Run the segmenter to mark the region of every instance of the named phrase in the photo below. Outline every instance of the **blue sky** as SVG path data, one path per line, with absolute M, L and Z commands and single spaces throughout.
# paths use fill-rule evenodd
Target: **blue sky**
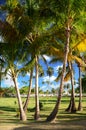
M 5 11 L 3 14 L 1 10 L 0 9 L 0 19 L 4 20 L 5 18 L 5 14 L 6 16 Z M 1 5 L 5 4 L 6 0 L 0 0 L 0 5 Z
M 55 64 L 50 64 L 48 65 L 54 68 L 54 74 L 50 77 L 46 74 L 42 77 L 40 78 L 39 76 L 39 86 L 42 90 L 46 91 L 47 90 L 51 90 L 52 88 L 56 88 L 55 89 L 59 87 L 60 83 L 61 82 L 56 82 L 54 81 L 56 78 L 58 74 L 58 72 L 57 72 L 60 66 L 61 68 L 62 66 L 63 65 L 59 62 L 55 63 L 57 64 L 53 63 Z M 30 74 L 28 72 L 25 77 L 23 77 L 20 75 L 19 74 L 18 80 L 18 84 L 19 88 L 23 87 L 24 86 L 28 86 L 29 84 L 29 78 Z M 4 78 L 2 82 L 2 87 L 8 87 L 12 85 L 13 87 L 14 85 L 14 84 L 10 76 L 8 75 L 5 77 Z M 73 65 L 75 72 L 75 80 L 78 81 L 78 69 L 76 64 Z M 41 61 L 41 63 L 45 71 L 47 69 L 46 65 Z M 53 84 L 48 85 L 47 83 L 43 84 L 42 82 L 46 82 L 47 81 L 51 81 L 49 82 Z M 48 62 L 50 61 L 50 57 L 46 56 L 45 56 Z M 35 86 L 35 82 L 33 78 L 33 89 Z M 69 81 L 67 82 L 65 82 L 65 84 L 70 83 L 72 82 Z M 35 70 L 33 73 L 34 77 L 35 75 Z
M 7 0 L 0 0 L 0 5 L 4 4 L 6 1 Z
M 45 74 L 45 76 L 41 78 L 39 78 L 39 85 L 43 90 L 47 90 L 47 89 L 51 90 L 51 88 L 55 88 L 59 87 L 59 83 L 57 83 L 54 81 L 58 74 L 57 71 L 60 66 L 61 66 L 63 65 L 59 62 L 55 64 L 50 64 L 50 66 L 54 68 L 54 73 L 50 78 L 49 76 Z M 29 76 L 30 76 L 28 72 L 25 77 L 22 77 L 20 74 L 18 78 L 18 83 L 20 89 L 22 86 L 29 85 Z M 10 87 L 8 86 L 14 85 L 14 84 L 10 76 L 8 75 L 5 77 L 4 78 L 2 82 L 2 87 Z M 78 79 L 78 71 L 77 66 L 75 63 L 73 66 L 75 70 L 75 78 L 77 82 Z M 42 84 L 42 81 L 48 81 L 46 80 L 50 80 L 51 83 L 52 81 L 52 85 L 48 86 L 47 84 Z M 0 12 L 0 19 L 4 20 L 5 13 L 2 14 L 2 12 Z M 6 0 L 0 0 L 0 5 L 4 4 Z M 43 64 L 41 60 L 41 64 L 42 64 L 44 69 L 46 70 L 46 65 L 45 67 L 44 62 Z M 49 62 L 50 61 L 50 57 L 48 57 L 46 56 L 47 61 Z M 35 85 L 35 83 L 33 79 L 33 88 Z M 70 83 L 70 81 L 67 82 Z M 27 84 L 24 83 L 25 81 L 26 83 Z M 34 74 L 35 76 L 35 71 Z

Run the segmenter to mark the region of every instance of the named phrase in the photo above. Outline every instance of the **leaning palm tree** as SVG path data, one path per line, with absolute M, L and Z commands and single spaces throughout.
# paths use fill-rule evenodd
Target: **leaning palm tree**
M 78 110 L 81 111 L 82 111 L 83 107 L 82 106 L 82 73 L 85 72 L 86 67 L 83 67 L 82 64 L 78 63 L 77 66 L 78 64 L 79 76 L 79 99 Z M 83 49 L 82 52 L 82 56 L 80 56 L 86 64 L 85 60 L 85 56 L 86 58 L 85 53 L 86 49 L 85 44 L 85 40 L 83 41 L 82 42 L 83 47 L 78 47 L 80 51 L 80 48 Z
M 75 113 L 76 111 L 75 100 L 75 96 L 74 83 L 74 79 L 73 75 L 74 77 L 72 64 L 73 63 L 69 62 L 69 66 L 71 78 L 71 83 L 72 87 L 71 96 L 70 103 L 67 109 L 65 110 L 72 113 Z
M 36 34 L 32 33 L 34 34 L 30 33 L 27 37 L 27 42 L 30 42 L 30 47 L 29 45 L 28 52 L 30 53 L 31 57 L 33 57 L 35 60 L 33 67 L 35 68 L 35 112 L 34 119 L 37 120 L 39 119 L 40 115 L 39 101 L 39 97 L 38 93 L 39 95 L 38 84 L 39 70 L 39 57 L 43 51 L 43 45 L 44 39 L 43 39 L 45 36 L 44 37 L 40 35 Z
M 80 1 L 75 1 L 73 0 L 71 1 L 67 3 L 67 1 L 63 1 L 59 2 L 59 0 L 56 5 L 58 5 L 60 6 L 56 9 L 59 11 L 57 11 L 59 15 L 59 17 L 64 19 L 65 17 L 65 22 L 63 23 L 66 23 L 64 28 L 66 28 L 65 33 L 66 34 L 65 39 L 66 37 L 64 52 L 63 68 L 63 72 L 62 74 L 60 86 L 58 98 L 55 106 L 53 110 L 49 116 L 48 117 L 46 121 L 51 121 L 55 119 L 59 109 L 59 104 L 60 106 L 61 99 L 63 88 L 64 80 L 64 76 L 66 69 L 67 59 L 68 61 L 69 46 L 71 36 L 74 36 L 75 35 L 75 37 L 77 36 L 73 33 L 73 30 L 72 32 L 74 25 L 77 30 L 77 24 L 79 28 L 80 23 L 81 23 L 79 19 L 78 18 L 80 17 L 85 22 L 83 18 L 82 18 L 82 14 L 78 13 L 77 11 L 81 12 L 80 11 L 81 7 L 83 7 L 83 17 L 85 14 L 85 1 L 81 1 L 83 2 L 81 4 Z M 68 7 L 66 8 L 61 8 L 61 4 L 63 4 L 64 3 L 65 7 Z M 75 20 L 75 13 L 78 14 L 76 18 L 78 20 Z M 76 6 L 74 5 L 79 4 L 79 5 L 76 9 Z M 63 15 L 60 16 L 60 14 L 61 14 Z M 65 11 L 62 10 L 64 9 Z M 75 21 L 75 26 L 74 24 Z M 77 32 L 80 33 L 82 32 Z M 72 33 L 73 35 L 71 35 Z M 74 41 L 74 38 L 73 39 Z
M 27 34 L 26 38 L 27 41 L 30 45 L 28 49 L 28 53 L 30 53 L 31 57 L 34 57 L 35 58 L 35 62 L 34 66 L 35 70 L 35 107 L 36 105 L 35 109 L 35 113 L 34 117 L 37 121 L 39 118 L 39 103 L 38 88 L 38 77 L 39 73 L 38 75 L 39 71 L 39 56 L 43 53 L 44 49 L 44 47 L 46 47 L 46 45 L 45 45 L 46 41 L 46 37 L 49 37 L 47 32 L 49 32 L 46 29 L 48 25 L 47 24 L 52 22 L 48 20 L 50 19 L 47 19 L 45 20 L 45 14 L 42 18 L 41 2 L 33 0 L 34 1 L 30 1 L 26 0 L 26 11 L 27 15 L 31 18 L 34 24 L 33 23 L 34 27 L 33 25 L 33 31 L 32 29 L 30 33 L 28 33 L 28 36 Z M 45 22 L 45 26 L 43 23 Z M 45 8 L 44 5 L 43 7 Z M 44 42 L 45 40 L 45 43 Z
M 20 43 L 22 45 L 21 43 L 23 43 L 24 37 L 25 39 L 27 33 L 29 32 L 27 31 L 30 31 L 27 25 L 30 21 L 28 17 L 24 14 L 21 6 L 12 6 L 8 8 L 6 8 L 8 11 L 8 15 L 6 19 L 6 22 L 4 22 L 0 21 L 0 30 L 5 42 L 6 42 L 6 45 L 3 44 L 3 56 L 5 57 L 6 63 L 9 66 L 6 68 L 10 69 L 10 74 L 13 80 L 15 87 L 17 95 L 19 107 L 20 117 L 21 120 L 26 120 L 26 116 L 24 111 L 23 108 L 21 99 L 19 90 L 17 81 L 18 73 L 21 71 L 15 68 L 17 67 L 15 63 L 19 61 L 19 59 L 23 59 L 25 54 L 22 46 L 20 47 Z M 21 56 L 21 53 L 22 51 L 24 55 Z M 21 19 L 18 18 L 22 17 L 21 18 Z M 11 8 L 11 12 L 10 10 Z M 9 47 L 9 51 L 8 49 Z M 21 13 L 18 13 L 19 12 Z
M 70 111 L 71 113 L 76 112 L 75 99 L 74 85 L 74 76 L 73 72 L 72 61 L 73 60 L 72 58 L 70 62 L 70 58 L 68 58 L 68 66 L 66 68 L 66 73 L 64 78 L 64 82 L 66 82 L 71 79 L 71 84 L 72 88 L 71 95 L 70 103 L 67 109 L 66 110 L 66 111 Z M 56 79 L 55 80 L 57 83 L 59 79 L 60 80 L 62 74 L 62 70 L 61 68 Z M 61 58 L 61 60 L 62 60 L 62 59 Z M 55 61 L 54 60 L 54 62 L 55 62 Z
M 18 55 L 18 51 L 16 55 L 15 52 L 13 50 L 16 49 L 12 44 L 12 47 L 8 46 L 11 45 L 7 43 L 7 45 L 3 46 L 3 53 L 5 61 L 5 67 L 6 69 L 5 73 L 7 73 L 8 71 L 8 73 L 11 77 L 14 83 L 14 84 L 16 91 L 18 101 L 19 107 L 20 116 L 20 120 L 24 120 L 22 121 L 26 120 L 26 116 L 23 110 L 22 101 L 21 99 L 19 90 L 18 85 L 17 79 L 18 75 L 18 71 L 14 62 L 17 61 L 13 58 L 17 55 Z M 9 47 L 11 50 L 12 48 L 12 51 L 9 51 L 7 48 Z
M 24 105 L 23 108 L 26 114 L 28 106 L 30 98 L 30 97 L 32 86 L 33 73 L 33 69 L 31 67 L 30 78 L 29 87 L 26 100 Z

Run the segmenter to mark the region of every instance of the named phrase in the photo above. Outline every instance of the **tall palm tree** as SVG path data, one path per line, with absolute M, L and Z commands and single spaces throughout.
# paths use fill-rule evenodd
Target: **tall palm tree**
M 81 66 L 80 65 L 78 66 L 79 70 L 79 99 L 78 110 L 81 111 L 82 111 L 83 107 L 82 109 L 82 85 L 81 72 Z
M 39 68 L 38 63 L 39 65 L 38 61 L 38 57 L 42 54 L 40 53 L 43 53 L 46 41 L 46 37 L 49 37 L 45 35 L 47 34 L 48 35 L 46 32 L 47 23 L 49 23 L 49 20 L 48 22 L 46 18 L 46 22 L 44 18 L 45 16 L 42 18 L 41 11 L 42 7 L 41 9 L 41 5 L 39 1 L 34 1 L 36 0 L 30 1 L 26 0 L 26 11 L 27 15 L 31 18 L 34 24 L 33 23 L 34 27 L 33 25 L 33 31 L 32 29 L 30 33 L 28 33 L 28 34 L 26 38 L 26 39 L 30 45 L 28 49 L 29 54 L 30 52 L 31 57 L 34 57 L 35 59 L 35 65 L 34 63 L 35 71 L 35 107 L 36 105 L 35 110 L 35 115 L 34 117 L 37 121 L 39 118 L 39 103 L 38 88 L 38 76 Z M 45 27 L 43 24 L 44 20 L 45 22 Z M 44 42 L 45 40 L 45 44 Z
M 63 15 L 67 14 L 65 15 L 67 16 L 65 19 L 65 16 L 64 15 L 65 21 L 66 20 L 65 24 L 66 23 L 65 29 L 66 27 L 65 34 L 66 34 L 65 38 L 66 38 L 65 46 L 64 50 L 65 48 L 64 52 L 65 50 L 64 55 L 63 66 L 63 70 L 60 86 L 59 93 L 57 101 L 55 106 L 53 110 L 49 116 L 48 117 L 46 121 L 51 121 L 55 119 L 59 109 L 59 107 L 61 100 L 62 93 L 63 89 L 64 79 L 64 75 L 66 70 L 66 66 L 68 58 L 69 48 L 70 39 L 70 35 L 72 36 L 71 34 L 72 32 L 74 22 L 76 22 L 75 18 L 74 18 L 75 16 L 74 15 L 75 13 L 78 14 L 76 18 L 77 20 L 79 22 L 80 22 L 79 19 L 77 19 L 77 18 L 81 16 L 80 13 L 76 12 L 79 11 L 80 8 L 83 7 L 83 12 L 85 12 L 85 6 L 80 3 L 80 1 L 72 1 L 74 0 L 71 1 L 67 3 L 67 1 L 65 2 L 64 0 L 64 5 L 68 8 L 64 8 L 64 9 L 66 13 L 63 13 L 62 17 Z M 59 15 L 61 14 L 61 8 L 61 4 L 63 4 L 62 0 L 60 4 L 60 2 L 57 2 L 59 6 L 59 8 L 58 13 L 60 10 L 60 14 Z M 79 4 L 78 8 L 76 9 L 75 5 L 78 4 Z M 85 1 L 82 2 L 85 4 Z M 76 25 L 75 28 L 77 27 Z M 75 34 L 72 35 L 74 36 Z M 80 25 L 79 23 L 78 25 Z
M 39 97 L 38 93 L 39 95 L 38 84 L 38 56 L 35 56 L 35 69 L 36 73 L 35 82 L 35 112 L 34 119 L 37 120 L 39 119 L 39 110 L 40 112 L 39 103 Z
M 26 115 L 23 109 L 22 101 L 21 98 L 18 86 L 17 77 L 17 76 L 14 71 L 15 71 L 13 66 L 13 69 L 11 66 L 10 68 L 11 72 L 13 81 L 14 81 L 14 83 L 17 95 L 19 107 L 20 116 L 20 120 L 21 120 L 25 121 L 26 119 Z
M 16 91 L 18 101 L 20 116 L 20 120 L 26 121 L 24 120 L 26 120 L 26 116 L 23 110 L 22 101 L 21 99 L 19 90 L 17 80 L 18 73 L 18 69 L 16 67 L 15 62 L 18 60 L 15 58 L 19 58 L 16 56 L 18 56 L 18 52 L 19 50 L 17 50 L 18 48 L 19 49 L 18 46 L 17 46 L 12 45 L 11 47 L 11 43 L 7 44 L 9 43 L 5 44 L 7 45 L 3 45 L 3 50 L 2 55 L 4 56 L 5 62 L 5 64 L 4 62 L 6 70 L 5 73 L 8 72 L 9 69 L 9 74 L 11 77 L 14 83 Z M 9 52 L 8 48 L 9 46 L 10 50 Z M 15 48 L 16 49 L 16 54 L 15 52 Z
M 23 12 L 22 7 L 20 6 L 12 6 L 10 7 L 9 5 L 9 8 L 6 8 L 9 12 L 5 22 L 0 21 L 0 26 L 1 24 L 0 29 L 1 33 L 4 39 L 7 43 L 6 45 L 3 45 L 3 54 L 5 58 L 7 65 L 8 63 L 8 65 L 7 69 L 8 68 L 10 69 L 10 73 L 12 77 L 15 87 L 17 95 L 19 107 L 20 115 L 20 119 L 22 120 L 26 120 L 26 116 L 24 111 L 23 108 L 21 99 L 19 90 L 17 80 L 18 72 L 21 71 L 17 69 L 17 70 L 15 69 L 16 65 L 16 64 L 14 63 L 19 61 L 19 59 L 23 59 L 25 54 L 24 55 L 20 55 L 20 52 L 21 54 L 23 47 L 22 49 L 22 45 L 20 48 L 20 45 L 28 32 L 29 31 L 30 31 L 27 25 L 30 21 L 29 20 L 25 15 Z M 18 18 L 21 17 L 21 19 Z M 15 25 L 19 24 L 18 25 L 18 26 Z M 8 49 L 9 46 L 9 51 Z M 11 8 L 11 12 L 10 10 Z M 21 13 L 18 13 L 19 12 Z M 24 50 L 23 51 L 24 53 Z
M 73 75 L 74 77 L 73 73 L 73 69 L 72 64 L 73 63 L 69 62 L 69 66 L 71 75 L 71 83 L 72 87 L 71 96 L 70 103 L 67 109 L 65 110 L 71 112 L 72 113 L 76 112 L 75 100 L 75 96 L 74 83 L 74 79 Z
M 33 69 L 31 69 L 30 76 L 30 80 L 29 87 L 26 100 L 23 108 L 24 108 L 25 114 L 27 112 L 27 108 L 29 103 L 30 97 L 32 86 L 32 81 L 33 73 Z
M 59 92 L 58 99 L 54 108 L 51 114 L 48 116 L 46 121 L 50 121 L 54 119 L 55 119 L 56 115 L 58 111 L 61 100 L 63 88 L 64 78 L 65 75 L 64 75 L 66 71 L 67 57 L 68 57 L 69 47 L 70 33 L 70 26 L 68 21 L 67 25 L 66 36 L 67 39 L 66 40 L 65 50 L 64 57 L 63 66 L 63 70 L 62 74 L 60 87 Z

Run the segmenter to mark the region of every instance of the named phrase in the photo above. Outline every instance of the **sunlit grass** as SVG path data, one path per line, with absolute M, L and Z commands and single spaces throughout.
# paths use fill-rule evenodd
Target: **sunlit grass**
M 19 117 L 16 117 L 17 112 L 18 110 L 18 106 L 17 99 L 15 98 L 0 98 L 0 124 L 4 124 L 8 123 L 10 124 L 15 123 L 15 124 L 19 122 Z M 63 122 L 74 121 L 85 120 L 86 118 L 86 97 L 83 98 L 83 111 L 80 112 L 78 111 L 74 114 L 69 113 L 65 112 L 65 110 L 68 106 L 70 98 L 71 97 L 63 97 L 61 103 L 58 115 L 57 116 L 57 120 Z M 47 117 L 53 109 L 57 99 L 56 97 L 40 97 L 40 102 L 42 102 L 43 106 L 42 110 L 40 111 L 40 115 L 41 121 L 45 121 Z M 33 109 L 35 106 L 35 101 L 34 97 L 31 97 L 30 100 L 28 107 L 27 116 L 28 121 L 30 122 L 34 122 L 34 109 Z M 76 99 L 76 107 L 78 107 L 78 96 Z M 22 98 L 22 102 L 26 101 L 25 100 L 25 98 Z

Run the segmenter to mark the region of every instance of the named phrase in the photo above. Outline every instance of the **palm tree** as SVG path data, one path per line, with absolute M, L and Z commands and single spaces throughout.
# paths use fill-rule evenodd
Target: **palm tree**
M 22 101 L 21 99 L 19 90 L 17 80 L 18 73 L 19 69 L 18 71 L 16 64 L 15 66 L 15 62 L 17 61 L 18 55 L 18 50 L 19 52 L 18 48 L 19 50 L 18 46 L 17 46 L 13 44 L 12 43 L 12 47 L 10 42 L 8 45 L 8 43 L 4 45 L 3 46 L 3 50 L 2 55 L 4 56 L 5 62 L 5 64 L 4 62 L 6 70 L 5 73 L 9 72 L 8 73 L 11 77 L 14 83 L 16 91 L 18 102 L 19 105 L 20 119 L 21 120 L 25 121 L 26 120 L 26 116 L 23 110 Z M 10 48 L 10 51 L 7 49 Z M 16 53 L 15 51 L 16 48 Z
M 71 83 L 72 87 L 71 96 L 70 103 L 67 109 L 65 110 L 71 112 L 72 113 L 76 112 L 75 100 L 75 96 L 74 85 L 74 79 L 73 75 L 74 77 L 73 73 L 73 69 L 72 64 L 73 63 L 69 62 L 69 66 L 71 75 Z
M 14 67 L 12 67 L 14 68 L 10 67 L 13 81 L 14 81 L 14 83 L 17 95 L 19 107 L 20 116 L 20 120 L 26 121 L 26 117 L 25 112 L 24 112 L 21 98 L 18 86 L 17 79 L 17 75 L 15 73 Z
M 35 69 L 36 73 L 35 82 L 35 112 L 34 119 L 37 120 L 39 119 L 39 110 L 40 112 L 39 103 L 39 99 L 38 92 L 39 94 L 38 87 L 38 56 L 35 56 Z
M 82 92 L 85 93 L 86 91 L 86 85 L 85 87 L 86 83 L 86 74 L 83 74 L 82 77 Z
M 26 100 L 23 108 L 24 108 L 25 113 L 26 113 L 29 102 L 31 92 L 32 86 L 32 81 L 33 73 L 33 69 L 31 69 L 30 76 L 30 80 L 29 87 Z
M 63 67 L 63 72 L 62 74 L 60 86 L 58 98 L 55 106 L 53 110 L 49 116 L 48 117 L 46 121 L 50 121 L 54 120 L 58 112 L 60 103 L 61 102 L 61 98 L 63 89 L 64 79 L 65 75 L 64 77 L 66 70 L 66 66 L 68 58 L 69 48 L 70 38 L 70 34 L 72 37 L 71 33 L 73 28 L 74 21 L 75 22 L 77 21 L 75 20 L 74 19 L 75 16 L 74 15 L 75 13 L 78 14 L 76 18 L 77 20 L 79 22 L 80 22 L 79 19 L 77 19 L 78 17 L 83 16 L 76 11 L 79 11 L 80 8 L 83 7 L 83 13 L 85 10 L 85 6 L 78 2 L 81 2 L 79 1 L 71 1 L 69 2 L 68 0 L 68 3 L 64 1 L 64 5 L 68 8 L 64 8 L 65 12 L 67 12 L 66 16 L 67 16 L 65 20 L 66 20 L 65 24 L 66 23 L 65 29 L 66 27 L 65 34 L 66 32 L 66 37 L 64 38 L 66 38 L 64 54 Z M 65 15 L 65 13 L 61 13 L 61 11 L 62 7 L 61 9 L 61 4 L 63 4 L 62 0 L 61 2 L 57 2 L 57 3 L 59 6 L 59 8 L 60 10 L 57 11 L 60 11 L 59 16 L 60 14 L 64 14 L 61 16 Z M 76 9 L 75 5 L 78 4 L 79 4 L 78 8 Z M 80 25 L 79 23 L 77 24 L 74 25 Z M 82 2 L 85 4 L 85 1 Z M 77 26 L 74 27 L 77 28 Z M 75 35 L 74 33 L 73 36 Z M 71 10 L 72 8 L 72 12 Z M 64 17 L 65 19 L 65 16 Z
M 32 20 L 34 25 L 33 28 L 30 33 L 29 32 L 26 38 L 27 42 L 31 44 L 30 45 L 28 49 L 29 54 L 30 52 L 31 57 L 34 57 L 35 59 L 35 65 L 34 63 L 35 71 L 35 107 L 36 105 L 35 109 L 35 113 L 34 117 L 37 121 L 39 118 L 39 103 L 38 88 L 38 76 L 39 68 L 38 57 L 43 53 L 44 49 L 44 46 L 45 48 L 46 44 L 45 45 L 47 37 L 49 37 L 48 33 L 46 33 L 47 31 L 46 32 L 47 23 L 50 21 L 45 20 L 48 22 L 45 22 L 45 28 L 43 24 L 42 26 L 44 20 L 43 20 L 45 16 L 42 19 L 41 14 L 41 5 L 39 1 L 34 1 L 36 0 L 30 1 L 26 0 L 26 8 L 27 14 Z
M 2 59 L 0 59 L 0 89 L 1 87 L 1 82 L 2 70 Z
M 46 121 L 49 121 L 54 120 L 58 111 L 61 100 L 63 88 L 64 78 L 65 75 L 64 75 L 66 71 L 67 57 L 68 57 L 69 47 L 70 33 L 70 26 L 68 21 L 67 25 L 66 36 L 67 39 L 66 40 L 65 50 L 64 57 L 63 66 L 63 70 L 62 74 L 60 87 L 59 92 L 58 99 L 54 108 L 51 114 L 48 116 Z
M 81 66 L 80 65 L 78 66 L 79 70 L 79 99 L 78 110 L 81 111 L 82 111 L 82 86 L 81 73 Z
M 21 7 L 19 7 L 11 8 L 13 6 L 10 7 L 10 8 L 11 9 L 8 8 L 6 9 L 10 9 L 8 10 L 12 9 L 11 10 L 11 12 L 9 11 L 9 14 L 6 20 L 8 21 L 4 22 L 0 21 L 0 25 L 3 25 L 0 28 L 2 36 L 3 36 L 5 42 L 6 40 L 7 44 L 3 46 L 3 54 L 5 58 L 6 62 L 6 64 L 9 66 L 6 68 L 10 69 L 10 74 L 13 80 L 15 87 L 17 95 L 19 107 L 20 115 L 20 119 L 22 120 L 26 120 L 26 116 L 24 111 L 23 108 L 21 99 L 19 90 L 17 80 L 18 72 L 21 70 L 16 69 L 16 64 L 14 63 L 20 60 L 18 59 L 23 59 L 25 54 L 21 56 L 20 55 L 21 52 L 24 52 L 24 50 L 22 51 L 23 48 L 20 48 L 20 42 L 21 44 L 26 35 L 29 30 L 29 29 L 26 25 L 30 22 L 27 20 L 30 20 L 23 14 L 22 10 L 23 11 Z M 24 24 L 25 26 L 20 26 L 23 25 L 23 22 L 26 24 Z M 18 26 L 16 28 L 16 24 L 17 22 Z M 21 16 L 21 18 L 19 21 L 19 17 Z M 8 46 L 9 48 L 11 50 L 8 50 Z M 28 22 L 25 23 L 25 21 L 28 21 Z M 19 10 L 20 12 L 18 15 Z M 26 30 L 23 29 L 27 28 L 26 29 Z

